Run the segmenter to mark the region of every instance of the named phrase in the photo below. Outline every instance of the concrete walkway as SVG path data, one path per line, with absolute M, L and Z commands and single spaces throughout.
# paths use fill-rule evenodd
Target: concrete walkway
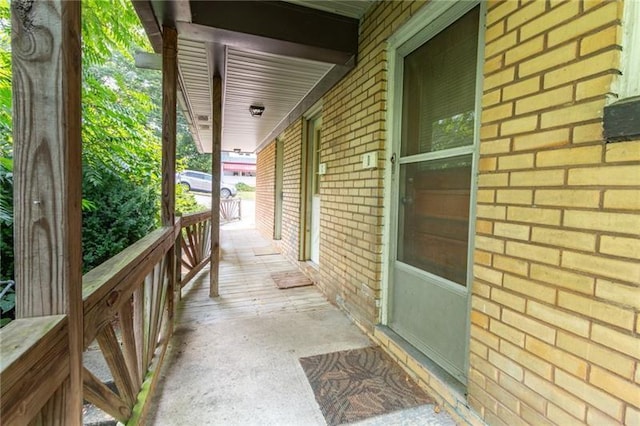
M 223 228 L 221 237 L 223 258 L 220 265 L 220 297 L 213 299 L 208 298 L 208 270 L 204 270 L 183 292 L 174 336 L 170 344 L 155 398 L 151 405 L 149 425 L 325 425 L 324 419 L 298 359 L 307 356 L 368 346 L 371 342 L 343 313 L 329 303 L 314 286 L 282 290 L 276 289 L 269 273 L 295 269 L 282 256 L 269 250 L 269 242 L 260 237 L 256 230 L 231 230 Z M 431 405 L 371 419 L 361 423 L 369 425 L 455 425 L 445 413 L 435 414 Z

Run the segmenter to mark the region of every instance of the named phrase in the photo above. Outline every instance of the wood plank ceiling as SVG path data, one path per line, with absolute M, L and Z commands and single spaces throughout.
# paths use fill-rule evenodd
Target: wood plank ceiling
M 283 34 L 282 39 L 270 44 L 269 37 L 280 38 L 281 27 L 300 27 L 300 23 L 292 22 L 296 12 L 313 25 L 327 26 L 338 19 L 334 33 L 362 16 L 373 0 L 343 0 L 339 1 L 305 0 L 289 0 L 285 2 L 203 2 L 191 1 L 188 9 L 182 1 L 167 2 L 134 0 L 134 4 L 154 46 L 158 50 L 158 30 L 162 24 L 176 25 L 178 29 L 178 57 L 181 92 L 181 108 L 186 112 L 196 144 L 201 152 L 211 152 L 211 78 L 214 72 L 221 72 L 223 79 L 222 151 L 252 152 L 265 143 L 296 114 L 302 113 L 302 102 L 320 94 L 318 88 L 324 90 L 354 65 L 343 60 L 347 55 L 344 41 L 319 40 L 318 45 L 308 48 L 307 34 Z M 207 14 L 215 9 L 218 17 L 225 9 L 237 16 L 236 10 L 246 14 L 246 21 L 218 23 Z M 261 118 L 252 117 L 249 112 L 250 105 L 264 106 L 264 112 Z M 267 7 L 258 11 L 274 23 L 256 21 L 254 6 Z M 268 16 L 272 8 L 275 14 L 281 14 L 290 22 L 277 22 Z M 157 25 L 152 26 L 150 15 L 152 11 Z M 326 38 L 331 38 L 331 28 L 326 28 Z M 251 34 L 253 26 L 257 31 Z

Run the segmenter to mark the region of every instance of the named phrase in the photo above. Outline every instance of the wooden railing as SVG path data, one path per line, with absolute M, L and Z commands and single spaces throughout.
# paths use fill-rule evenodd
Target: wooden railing
M 132 418 L 137 400 L 148 373 L 157 365 L 161 364 L 171 332 L 171 322 L 173 315 L 173 298 L 175 278 L 175 261 L 172 249 L 176 239 L 177 226 L 161 228 L 135 243 L 124 251 L 86 274 L 83 281 L 84 317 L 84 345 L 85 351 L 96 339 L 119 392 L 114 392 L 85 367 L 83 374 L 84 398 L 123 423 Z M 141 407 L 145 405 L 144 397 L 140 402 Z M 155 379 L 156 375 L 150 374 L 150 379 Z M 153 380 L 148 386 L 154 386 Z
M 220 222 L 223 223 L 229 222 L 235 220 L 241 220 L 241 198 L 229 198 L 227 199 L 220 199 Z
M 119 421 L 128 424 L 138 424 L 144 419 L 148 405 L 147 401 L 154 389 L 158 376 L 156 372 L 162 363 L 173 327 L 174 301 L 181 287 L 208 263 L 211 244 L 211 211 L 186 216 L 177 220 L 175 226 L 158 229 L 83 276 L 83 342 L 85 351 L 96 343 L 108 366 L 116 388 L 116 393 L 93 372 L 85 367 L 82 373 L 85 400 L 92 403 Z M 68 318 L 65 314 L 16 320 L 0 330 L 0 370 L 1 396 L 2 425 L 27 424 L 38 419 L 45 404 L 69 377 Z M 188 269 L 184 276 L 176 272 L 177 260 Z
M 19 425 L 28 424 L 37 416 L 41 409 L 69 376 L 69 343 L 67 316 L 57 315 L 14 320 L 0 331 L 0 367 L 1 401 L 0 411 L 3 425 Z
M 178 256 L 181 260 L 181 267 L 184 274 L 180 274 L 180 288 L 185 285 L 203 268 L 210 262 L 211 242 L 211 211 L 204 211 L 202 212 L 186 215 L 181 218 L 181 223 L 182 231 L 180 234 L 180 248 L 183 254 Z

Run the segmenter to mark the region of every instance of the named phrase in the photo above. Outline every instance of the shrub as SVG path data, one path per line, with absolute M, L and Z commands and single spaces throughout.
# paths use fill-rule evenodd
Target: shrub
M 104 262 L 149 233 L 157 226 L 157 203 L 156 194 L 153 188 L 136 185 L 119 176 L 111 175 L 94 184 L 84 182 L 83 187 L 86 197 L 90 199 L 94 207 L 89 211 L 83 212 L 83 268 L 85 272 Z
M 240 192 L 253 192 L 257 189 L 254 187 L 249 185 L 242 182 L 240 182 L 236 184 L 236 189 Z

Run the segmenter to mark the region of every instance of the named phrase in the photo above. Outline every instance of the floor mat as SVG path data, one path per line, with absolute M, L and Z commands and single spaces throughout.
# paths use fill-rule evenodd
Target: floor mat
M 360 349 L 331 353 L 299 359 L 306 374 L 328 426 L 350 423 L 398 410 L 433 403 L 432 399 L 416 384 L 408 376 L 380 347 L 369 347 Z
M 282 272 L 272 273 L 271 277 L 279 289 L 285 289 L 297 287 L 301 287 L 313 285 L 313 282 L 306 277 L 305 275 L 298 271 L 288 271 L 286 272 Z
M 264 247 L 254 247 L 253 250 L 255 256 L 260 256 L 273 255 L 280 254 L 276 249 L 271 246 L 266 246 Z

